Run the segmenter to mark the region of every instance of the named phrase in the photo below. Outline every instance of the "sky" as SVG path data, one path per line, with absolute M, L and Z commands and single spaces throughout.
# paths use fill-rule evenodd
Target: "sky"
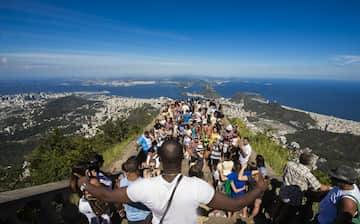
M 126 76 L 140 77 L 203 76 L 226 77 L 247 77 L 360 80 L 360 0 L 323 0 L 277 1 L 273 0 L 231 1 L 193 1 L 148 0 L 114 1 L 62 1 L 0 0 L 0 79 L 61 78 L 118 78 Z

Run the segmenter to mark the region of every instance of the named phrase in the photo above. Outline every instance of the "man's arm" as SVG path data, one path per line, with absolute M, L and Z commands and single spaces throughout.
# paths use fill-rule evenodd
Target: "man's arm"
M 357 210 L 357 206 L 354 201 L 348 198 L 342 198 L 340 202 L 340 206 L 337 218 L 335 223 L 338 224 L 353 224 L 352 219 L 354 216 Z
M 123 203 L 123 204 L 132 202 L 129 198 L 126 191 L 127 187 L 119 188 L 113 190 L 109 190 L 102 187 L 98 187 L 91 184 L 87 184 L 84 188 L 85 192 L 86 191 L 96 198 L 107 202 L 116 203 Z M 88 181 L 87 177 L 81 177 L 78 182 L 78 186 L 81 186 L 83 183 Z
M 245 159 L 248 155 L 247 152 L 246 153 L 245 148 L 246 146 L 242 144 L 240 146 L 240 153 Z
M 233 183 L 235 182 L 231 182 L 231 186 L 232 190 L 236 193 L 238 193 L 247 189 L 246 188 L 245 186 L 240 188 L 236 188 L 235 184 Z
M 331 187 L 327 185 L 321 184 L 319 190 L 322 191 L 327 191 L 331 190 Z
M 262 191 L 261 189 L 257 188 L 255 188 L 255 189 L 248 193 L 236 199 L 232 199 L 228 196 L 225 194 L 221 192 L 215 192 L 213 199 L 209 202 L 208 206 L 214 209 L 216 209 L 228 211 L 238 211 L 244 207 L 252 204 L 255 200 L 257 198 L 261 195 Z
M 215 192 L 215 194 L 211 201 L 209 202 L 208 206 L 215 209 L 230 211 L 237 211 L 241 209 L 246 206 L 250 205 L 267 189 L 268 185 L 268 180 L 264 180 L 261 175 L 260 175 L 258 179 L 257 184 L 255 189 L 247 193 L 246 194 L 235 199 L 232 199 L 223 193 L 219 192 Z
M 246 168 L 245 166 L 243 167 L 242 167 L 238 175 L 238 180 L 241 181 L 247 181 L 250 179 L 248 177 L 244 175 L 244 172 Z

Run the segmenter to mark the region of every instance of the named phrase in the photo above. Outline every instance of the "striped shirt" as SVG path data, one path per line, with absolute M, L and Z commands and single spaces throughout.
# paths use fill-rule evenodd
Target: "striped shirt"
M 220 160 L 221 158 L 221 151 L 218 144 L 215 143 L 215 145 L 214 143 L 212 149 L 211 153 L 210 158 L 214 160 Z

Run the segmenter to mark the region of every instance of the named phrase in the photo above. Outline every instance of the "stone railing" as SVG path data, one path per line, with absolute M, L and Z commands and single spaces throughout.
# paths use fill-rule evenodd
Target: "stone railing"
M 83 218 L 78 212 L 78 210 L 76 206 L 70 203 L 70 196 L 69 183 L 68 179 L 63 181 L 35 186 L 27 188 L 4 192 L 0 192 L 0 223 L 12 224 L 25 223 L 80 223 Z

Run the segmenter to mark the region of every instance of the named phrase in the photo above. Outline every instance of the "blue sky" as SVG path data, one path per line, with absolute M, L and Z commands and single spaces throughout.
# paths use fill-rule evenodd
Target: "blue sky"
M 209 1 L 147 1 L 33 1 L 1 0 L 0 5 L 0 79 L 15 78 L 64 77 L 68 78 L 91 77 L 102 78 L 128 76 L 147 76 L 200 75 L 212 76 L 311 78 L 336 79 L 360 79 L 360 0 L 268 1 Z

